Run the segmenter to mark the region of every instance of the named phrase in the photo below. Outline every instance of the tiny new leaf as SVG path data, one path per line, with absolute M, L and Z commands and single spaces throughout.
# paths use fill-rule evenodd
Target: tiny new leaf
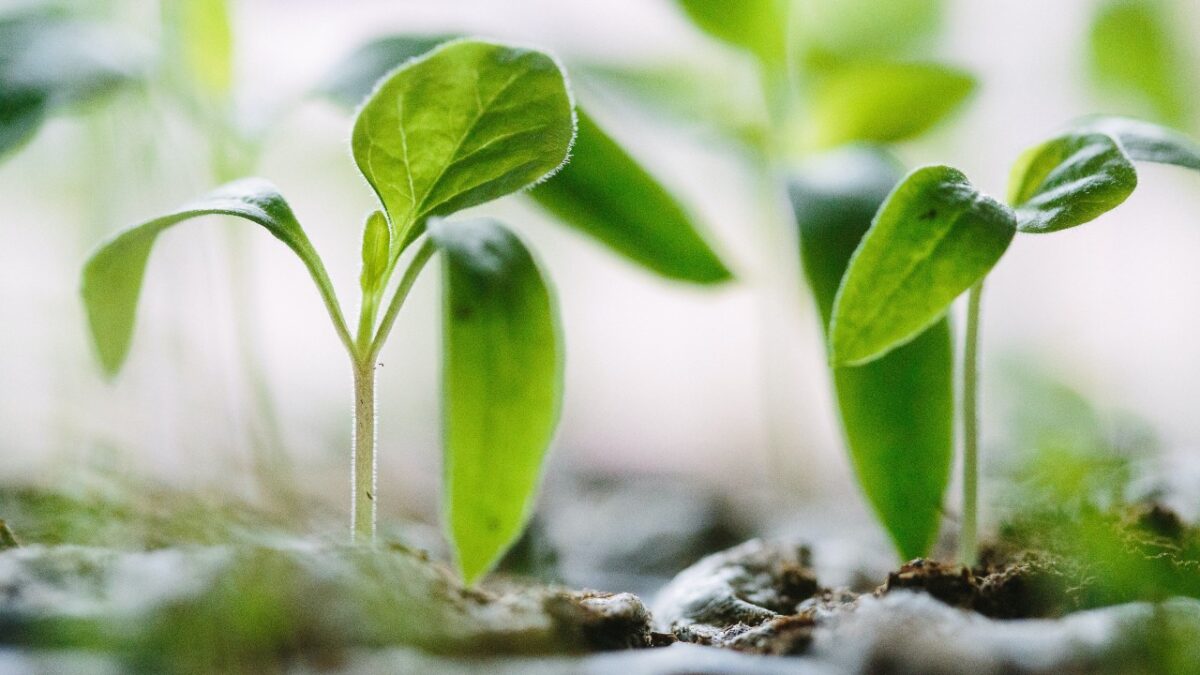
M 380 83 L 360 111 L 353 130 L 352 149 L 356 163 L 381 200 L 392 226 L 393 258 L 421 233 L 427 216 L 445 215 L 521 190 L 547 177 L 565 163 L 574 135 L 574 113 L 564 74 L 553 59 L 539 51 L 477 41 L 455 41 L 444 45 L 401 67 Z
M 328 302 L 332 295 L 332 288 L 322 263 L 290 208 L 275 186 L 262 179 L 250 178 L 228 184 L 203 197 L 169 213 L 121 232 L 101 245 L 89 258 L 84 267 L 81 290 L 92 338 L 103 369 L 111 377 L 118 372 L 128 353 L 135 324 L 136 311 L 149 254 L 159 234 L 173 225 L 192 218 L 210 215 L 224 215 L 238 217 L 262 226 L 296 253 L 304 263 Z
M 1014 165 L 1010 180 L 1010 202 L 1016 210 L 1020 231 L 1036 233 L 1058 231 L 1088 222 L 1121 204 L 1137 186 L 1137 174 L 1132 162 L 1115 139 L 1107 134 L 1082 132 L 1064 135 L 1041 144 L 1025 152 Z
M 518 537 L 530 515 L 544 460 L 558 421 L 562 394 L 563 354 L 555 303 L 541 270 L 520 239 L 498 223 L 484 219 L 458 222 L 430 219 L 429 233 L 443 257 L 444 289 L 444 515 L 462 576 L 470 584 L 488 571 Z
M 940 525 L 942 499 L 948 484 L 953 454 L 953 353 L 949 320 L 942 318 L 909 343 L 866 365 L 833 368 L 832 372 L 839 411 L 852 464 L 863 491 L 905 561 L 929 554 Z M 835 294 L 851 255 L 868 229 L 877 209 L 901 177 L 896 162 L 879 151 L 856 148 L 823 157 L 794 178 L 789 188 L 799 231 L 804 270 L 825 326 L 831 318 Z
M 810 116 L 804 132 L 806 145 L 815 148 L 827 148 L 855 141 L 887 143 L 904 140 L 921 134 L 958 108 L 975 87 L 975 78 L 961 70 L 935 64 L 879 61 L 853 64 L 835 68 L 820 77 L 813 89 Z
M 830 329 L 831 360 L 834 365 L 847 366 L 867 363 L 912 340 L 943 316 L 954 300 L 988 273 L 1004 253 L 1017 231 L 1013 211 L 978 191 L 961 172 L 946 166 L 930 166 L 915 170 L 889 195 L 850 262 L 835 299 Z
M 787 55 L 786 44 L 787 27 L 790 20 L 788 9 L 790 3 L 786 0 L 676 0 L 695 25 L 712 36 L 733 46 L 747 50 L 768 66 L 781 67 L 785 64 Z
M 1163 126 L 1131 118 L 1115 116 L 1098 116 L 1083 119 L 1076 125 L 1081 132 L 1095 132 L 1108 134 L 1117 140 L 1132 160 L 1174 165 L 1200 171 L 1200 144 L 1187 135 Z
M 728 281 L 732 275 L 706 241 L 682 206 L 631 157 L 581 110 L 578 114 L 578 133 L 571 163 L 550 180 L 532 189 L 530 196 L 553 214 L 632 260 L 665 277 L 704 284 Z

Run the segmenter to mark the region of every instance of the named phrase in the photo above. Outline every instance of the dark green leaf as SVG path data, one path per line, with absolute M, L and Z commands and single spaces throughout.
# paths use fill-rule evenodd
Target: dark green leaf
M 1129 157 L 1134 160 L 1176 165 L 1200 171 L 1200 143 L 1184 134 L 1169 128 L 1136 119 L 1113 116 L 1101 116 L 1084 119 L 1077 125 L 1081 132 L 1105 133 L 1116 139 Z
M 444 256 L 444 322 L 445 452 L 444 461 L 445 517 L 463 577 L 470 584 L 488 571 L 519 536 L 530 515 L 541 474 L 542 465 L 558 421 L 562 388 L 562 348 L 556 307 L 540 268 L 517 237 L 492 220 L 453 222 L 432 219 L 429 233 Z
M 188 219 L 209 215 L 226 215 L 246 219 L 263 227 L 289 247 L 300 257 L 323 290 L 332 292 L 322 264 L 288 205 L 273 185 L 263 179 L 246 179 L 226 185 L 200 199 L 153 220 L 123 231 L 100 246 L 89 258 L 84 268 L 81 291 L 93 340 L 102 366 L 110 376 L 118 372 L 128 353 L 134 328 L 137 305 L 148 257 L 158 235 L 169 227 Z
M 928 555 L 939 529 L 942 499 L 948 483 L 953 452 L 953 357 L 949 321 L 941 319 L 908 344 L 867 365 L 832 369 L 839 409 L 849 453 L 859 484 L 904 560 Z M 804 270 L 825 326 L 831 318 L 835 294 L 852 254 L 867 231 L 878 208 L 901 176 L 894 161 L 877 151 L 854 149 L 828 156 L 809 166 L 791 182 L 790 190 L 800 237 Z
M 827 148 L 854 141 L 868 141 L 886 143 L 904 140 L 923 133 L 958 107 L 973 90 L 975 81 L 968 73 L 936 64 L 886 62 L 855 63 L 837 68 L 820 78 L 814 89 L 809 119 L 806 125 L 806 145 L 817 148 Z
M 317 88 L 317 92 L 343 106 L 352 107 L 359 105 L 368 96 L 383 77 L 409 60 L 425 54 L 441 44 L 457 38 L 450 35 L 390 35 L 372 40 L 355 50 L 334 67 Z
M 50 14 L 31 12 L 0 18 L 0 156 L 17 148 L 32 137 L 46 116 L 67 106 L 85 104 L 106 95 L 130 80 L 134 71 L 134 56 L 115 32 L 102 26 L 64 20 Z
M 747 50 L 759 58 L 764 64 L 775 67 L 783 65 L 786 59 L 786 45 L 785 40 L 789 20 L 788 7 L 789 3 L 785 0 L 676 0 L 694 24 L 714 37 L 734 46 Z
M 1070 133 L 1025 151 L 1014 166 L 1010 180 L 1010 202 L 1016 210 L 1020 230 L 1028 232 L 1048 232 L 1060 230 L 1086 223 L 1121 204 L 1137 186 L 1137 174 L 1130 160 L 1114 138 L 1105 133 Z
M 867 363 L 914 339 L 944 315 L 953 300 L 985 276 L 1000 259 L 1016 232 L 1016 219 L 1011 210 L 975 189 L 961 172 L 946 166 L 930 166 L 913 171 L 888 197 L 851 260 L 835 300 L 830 330 L 831 361 L 835 365 L 849 366 Z
M 553 59 L 538 51 L 476 41 L 451 42 L 400 68 L 379 85 L 360 112 L 354 127 L 352 145 L 355 161 L 380 198 L 393 226 L 394 255 L 423 231 L 425 217 L 444 215 L 518 191 L 550 175 L 565 162 L 574 136 L 574 113 L 564 74 Z
M 1097 84 L 1113 93 L 1132 99 L 1157 120 L 1172 125 L 1186 125 L 1195 111 L 1192 98 L 1196 86 L 1184 37 L 1176 31 L 1180 27 L 1170 5 L 1160 0 L 1106 0 L 1101 6 L 1093 22 L 1090 37 L 1090 68 Z
M 731 274 L 708 244 L 687 212 L 664 188 L 581 110 L 572 161 L 564 170 L 532 191 L 531 196 L 559 218 L 603 242 L 621 254 L 666 277 L 698 283 L 715 283 L 731 279 Z

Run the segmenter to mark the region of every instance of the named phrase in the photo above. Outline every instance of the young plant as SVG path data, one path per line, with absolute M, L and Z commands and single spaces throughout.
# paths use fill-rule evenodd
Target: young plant
M 947 166 L 926 166 L 911 173 L 888 196 L 849 263 L 836 295 L 829 327 L 831 364 L 840 368 L 869 366 L 908 345 L 943 319 L 953 300 L 969 290 L 961 369 L 961 401 L 963 513 L 959 537 L 961 562 L 972 564 L 976 557 L 978 458 L 978 378 L 980 306 L 985 278 L 1007 249 L 1016 233 L 1050 233 L 1086 223 L 1121 204 L 1138 185 L 1134 161 L 1165 163 L 1200 170 L 1200 145 L 1183 135 L 1160 126 L 1127 118 L 1101 117 L 1083 120 L 1069 131 L 1027 151 L 1018 159 L 1011 173 L 1007 206 L 978 191 L 961 172 Z M 883 464 L 877 467 L 877 478 L 894 483 L 893 490 L 904 490 L 907 473 L 889 473 Z M 942 496 L 931 489 L 919 501 L 940 503 Z
M 378 358 L 410 289 L 434 253 L 441 253 L 443 285 L 444 490 L 443 513 L 461 574 L 469 584 L 485 573 L 518 536 L 529 516 L 544 458 L 558 420 L 561 397 L 562 346 L 555 303 L 541 269 L 519 238 L 494 220 L 448 221 L 451 214 L 526 188 L 550 176 L 565 163 L 575 134 L 574 110 L 566 78 L 555 60 L 540 51 L 465 39 L 445 44 L 385 76 L 359 111 L 351 140 L 355 162 L 382 205 L 367 217 L 362 238 L 361 300 L 357 328 L 351 332 L 323 263 L 286 201 L 271 183 L 257 178 L 235 181 L 186 206 L 122 232 L 99 247 L 84 267 L 82 294 L 99 360 L 109 377 L 118 373 L 130 348 L 138 298 L 149 253 L 159 234 L 180 222 L 207 215 L 228 215 L 260 225 L 290 248 L 307 268 L 350 360 L 354 386 L 351 511 L 353 539 L 371 543 L 376 533 L 376 426 L 375 375 Z

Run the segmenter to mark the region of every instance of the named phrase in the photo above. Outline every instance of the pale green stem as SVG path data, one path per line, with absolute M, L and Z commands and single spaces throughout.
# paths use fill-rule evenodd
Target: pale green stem
M 392 328 L 400 310 L 408 294 L 427 261 L 436 251 L 436 247 L 430 239 L 426 238 L 420 245 L 405 272 L 380 323 L 378 330 L 367 354 L 366 359 L 373 363 L 377 357 Z
M 352 541 L 363 543 L 373 543 L 375 538 L 377 509 L 376 504 L 377 465 L 376 448 L 375 364 L 373 360 L 354 360 L 354 421 L 351 476 L 352 490 L 351 510 L 352 514 Z
M 978 418 L 978 396 L 979 326 L 983 285 L 982 280 L 969 290 L 963 353 L 961 403 L 962 442 L 963 447 L 962 478 L 963 500 L 959 544 L 959 557 L 962 564 L 972 566 L 977 562 L 978 480 L 978 449 L 979 441 Z

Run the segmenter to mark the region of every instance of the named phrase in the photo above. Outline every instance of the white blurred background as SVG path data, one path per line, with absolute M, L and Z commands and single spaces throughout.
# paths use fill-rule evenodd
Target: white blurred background
M 265 374 L 265 394 L 277 417 L 279 441 L 307 487 L 338 501 L 346 497 L 350 399 L 349 366 L 307 275 L 289 251 L 259 230 L 215 220 L 190 223 L 163 236 L 151 260 L 130 362 L 113 384 L 105 384 L 91 358 L 76 290 L 82 260 L 99 238 L 211 188 L 195 135 L 161 110 L 117 102 L 92 114 L 54 119 L 21 154 L 0 165 L 0 478 L 48 479 L 68 466 L 95 465 L 192 487 L 217 485 L 252 493 L 255 439 L 270 438 L 237 357 L 238 331 L 245 331 Z M 854 493 L 839 440 L 814 310 L 797 276 L 764 272 L 787 215 L 782 193 L 764 193 L 732 148 L 683 123 L 651 116 L 614 97 L 598 100 L 597 115 L 699 216 L 740 276 L 736 283 L 706 291 L 661 281 L 512 197 L 478 208 L 520 229 L 541 255 L 558 288 L 568 347 L 566 405 L 549 480 L 566 468 L 683 473 L 731 487 L 777 486 L 807 499 Z M 1149 420 L 1170 450 L 1200 450 L 1200 176 L 1169 168 L 1145 167 L 1139 189 L 1123 207 L 1085 227 L 1050 235 L 1020 236 L 989 282 L 984 311 L 984 427 L 990 453 L 1006 452 L 1004 430 L 989 422 L 988 404 L 1000 404 L 999 364 L 1021 358 L 1080 388 L 1102 407 L 1130 409 Z M 325 259 L 348 313 L 354 314 L 360 225 L 374 204 L 347 151 L 351 117 L 323 100 L 294 104 L 345 54 L 369 38 L 393 32 L 468 33 L 538 44 L 572 60 L 630 63 L 685 62 L 716 70 L 735 68 L 738 57 L 696 31 L 669 0 L 355 0 L 244 0 L 236 4 L 238 102 L 251 124 L 272 125 L 257 173 L 279 184 Z M 981 88 L 963 110 L 921 140 L 897 149 L 908 166 L 936 162 L 959 166 L 984 190 L 1003 196 L 1008 168 L 1019 153 L 1079 115 L 1108 110 L 1084 79 L 1085 37 L 1093 3 L 1088 0 L 952 0 L 932 54 L 975 73 Z M 439 457 L 437 278 L 429 274 L 417 286 L 384 354 L 379 384 L 382 509 L 432 514 L 438 489 Z M 127 1 L 121 8 L 132 33 L 155 37 L 157 3 Z M 248 241 L 249 284 L 230 281 L 229 237 Z M 1189 26 L 1200 26 L 1200 0 L 1180 4 Z M 237 323 L 234 293 L 247 295 L 251 321 Z

